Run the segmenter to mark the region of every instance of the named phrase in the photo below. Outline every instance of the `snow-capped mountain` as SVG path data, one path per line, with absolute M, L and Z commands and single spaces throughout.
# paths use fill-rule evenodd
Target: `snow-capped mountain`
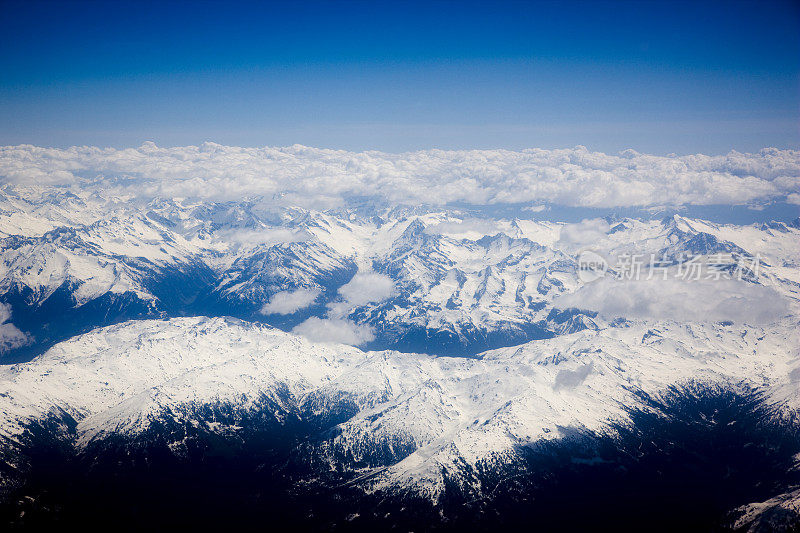
M 797 260 L 800 231 L 796 224 L 724 225 L 676 216 L 661 220 L 618 219 L 569 224 L 523 219 L 475 219 L 462 210 L 363 209 L 323 212 L 273 207 L 265 200 L 223 204 L 168 200 L 138 201 L 104 197 L 98 192 L 80 194 L 5 187 L 1 213 L 0 302 L 10 305 L 14 323 L 36 341 L 17 357 L 38 353 L 54 342 L 94 327 L 133 318 L 197 315 L 228 315 L 290 328 L 311 317 L 347 321 L 370 331 L 358 339 L 370 348 L 469 356 L 488 349 L 593 327 L 593 313 L 554 313 L 556 299 L 580 290 L 578 252 L 589 247 L 608 258 L 611 273 L 617 272 L 614 259 L 629 255 L 657 259 L 678 269 L 691 259 L 727 254 L 726 274 L 751 272 L 749 281 L 781 293 L 790 303 L 798 300 L 800 277 Z M 339 290 L 359 272 L 385 276 L 394 289 L 373 298 L 343 297 Z M 276 294 L 298 292 L 316 295 L 310 304 L 278 313 L 264 307 Z
M 31 362 L 2 367 L 1 424 L 6 447 L 21 440 L 28 422 L 50 418 L 74 422 L 66 437 L 71 446 L 97 454 L 122 438 L 135 442 L 158 427 L 184 428 L 202 426 L 205 432 L 222 436 L 236 434 L 238 422 L 203 418 L 203 406 L 226 405 L 242 413 L 267 411 L 274 431 L 284 431 L 303 423 L 308 433 L 296 444 L 315 471 L 334 471 L 367 493 L 414 494 L 437 503 L 456 483 L 460 492 L 479 498 L 486 490 L 475 473 L 480 466 L 512 464 L 520 445 L 565 437 L 577 431 L 602 431 L 613 422 L 625 421 L 630 408 L 641 402 L 641 393 L 656 394 L 673 384 L 693 381 L 735 387 L 749 386 L 767 391 L 770 400 L 790 409 L 800 408 L 800 344 L 796 319 L 762 327 L 684 324 L 631 320 L 485 353 L 479 358 L 452 358 L 394 352 L 366 352 L 344 345 L 310 342 L 299 336 L 261 325 L 220 318 L 180 318 L 167 320 L 134 321 L 99 329 L 58 344 Z M 179 457 L 187 437 L 185 429 L 171 429 L 168 447 Z M 13 458 L 10 472 L 18 472 L 25 458 Z M 6 488 L 16 480 L 6 474 Z
M 674 387 L 700 387 L 746 397 L 754 390 L 780 421 L 800 410 L 800 261 L 799 221 L 744 225 L 723 224 L 676 215 L 656 218 L 605 217 L 569 223 L 526 218 L 525 211 L 497 219 L 466 208 L 351 207 L 321 211 L 281 206 L 264 197 L 232 202 L 112 197 L 102 193 L 5 186 L 0 199 L 0 345 L 6 365 L 0 367 L 0 474 L 5 495 L 25 488 L 37 462 L 35 449 L 52 446 L 90 468 L 136 460 L 208 461 L 208 450 L 260 443 L 257 470 L 274 472 L 289 494 L 327 492 L 396 503 L 416 502 L 449 521 L 448 501 L 492 507 L 495 497 L 524 498 L 525 483 L 506 485 L 506 479 L 534 480 L 529 451 L 549 443 L 568 443 L 578 437 L 618 439 Z M 792 487 L 781 486 L 724 507 L 742 525 L 767 515 L 757 501 L 791 502 Z

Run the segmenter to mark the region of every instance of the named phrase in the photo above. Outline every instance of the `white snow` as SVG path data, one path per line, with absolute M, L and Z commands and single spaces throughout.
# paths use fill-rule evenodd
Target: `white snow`
M 354 398 L 359 410 L 324 446 L 356 453 L 392 438 L 416 449 L 411 455 L 361 483 L 366 490 L 410 488 L 436 498 L 442 489 L 442 471 L 457 472 L 463 462 L 493 461 L 510 454 L 516 445 L 563 435 L 567 428 L 603 429 L 613 419 L 625 419 L 623 406 L 635 401 L 631 388 L 655 393 L 673 384 L 694 380 L 764 386 L 774 400 L 800 408 L 800 229 L 785 225 L 725 225 L 677 216 L 665 221 L 626 219 L 583 223 L 576 227 L 521 219 L 481 219 L 456 210 L 389 208 L 324 211 L 276 206 L 266 197 L 224 203 L 146 198 L 75 188 L 5 186 L 0 190 L 0 295 L 19 290 L 33 310 L 61 287 L 67 287 L 76 307 L 108 294 L 130 293 L 145 302 L 157 306 L 158 298 L 147 287 L 165 271 L 207 266 L 218 277 L 212 291 L 272 312 L 293 312 L 322 300 L 323 278 L 344 273 L 360 272 L 350 284 L 343 286 L 321 316 L 311 317 L 294 330 L 318 341 L 339 340 L 359 345 L 379 333 L 377 330 L 418 326 L 464 336 L 477 329 L 495 333 L 545 320 L 559 300 L 570 306 L 595 308 L 594 328 L 483 353 L 480 358 L 436 357 L 395 352 L 368 352 L 333 342 L 313 342 L 312 339 L 232 319 L 195 317 L 120 323 L 61 342 L 28 363 L 0 367 L 0 435 L 16 437 L 25 421 L 62 408 L 77 419 L 80 445 L 116 432 L 136 433 L 165 412 L 184 417 L 183 405 L 230 400 L 248 409 L 262 395 L 285 401 L 275 395 L 278 385 L 286 387 L 297 406 L 319 401 L 320 410 L 344 395 Z M 610 310 L 603 293 L 591 300 L 579 278 L 575 254 L 583 246 L 611 259 L 632 253 L 678 255 L 692 245 L 705 255 L 704 243 L 744 249 L 744 256 L 761 258 L 757 276 L 716 284 L 655 291 L 641 314 L 634 305 Z M 723 323 L 719 313 L 720 289 L 729 297 L 723 306 L 736 306 L 735 320 Z M 693 295 L 698 307 L 691 313 L 684 312 Z M 755 313 L 766 305 L 777 313 Z
M 60 407 L 77 419 L 80 444 L 114 433 L 143 431 L 153 417 L 169 412 L 180 418 L 183 405 L 230 400 L 246 407 L 262 394 L 271 394 L 283 383 L 300 405 L 309 397 L 333 399 L 350 394 L 362 410 L 342 426 L 331 447 L 354 448 L 395 436 L 415 444 L 417 451 L 370 480 L 367 488 L 414 489 L 435 498 L 442 487 L 441 468 L 457 471 L 459 460 L 472 464 L 509 454 L 516 444 L 560 436 L 564 428 L 602 429 L 611 419 L 625 419 L 624 406 L 636 401 L 630 387 L 656 393 L 669 385 L 694 380 L 735 385 L 744 382 L 767 388 L 774 400 L 800 409 L 800 344 L 796 319 L 765 327 L 633 321 L 622 327 L 604 327 L 485 353 L 480 359 L 454 358 L 387 352 L 364 352 L 346 345 L 316 344 L 295 335 L 231 319 L 211 318 L 183 318 L 130 322 L 97 330 L 64 342 L 30 362 L 0 368 L 0 427 L 3 434 L 13 436 L 25 421 Z

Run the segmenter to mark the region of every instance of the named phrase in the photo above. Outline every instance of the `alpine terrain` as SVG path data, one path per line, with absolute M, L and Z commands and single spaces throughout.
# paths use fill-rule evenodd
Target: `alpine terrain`
M 570 223 L 549 221 L 518 209 L 515 216 L 498 216 L 477 208 L 370 207 L 366 205 L 324 209 L 290 207 L 263 198 L 241 201 L 125 198 L 93 190 L 8 185 L 0 190 L 0 348 L 4 364 L 0 369 L 0 494 L 5 521 L 18 527 L 77 522 L 97 524 L 103 516 L 125 517 L 131 523 L 236 523 L 249 527 L 263 520 L 279 520 L 310 529 L 413 528 L 470 529 L 605 523 L 638 530 L 695 526 L 754 530 L 797 526 L 800 509 L 800 337 L 800 224 L 796 221 L 735 225 L 676 215 L 600 218 Z M 601 261 L 584 264 L 587 252 Z

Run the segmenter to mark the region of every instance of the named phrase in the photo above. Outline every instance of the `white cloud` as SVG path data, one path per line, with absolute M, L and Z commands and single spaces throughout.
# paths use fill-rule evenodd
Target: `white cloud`
M 293 291 L 282 291 L 273 295 L 269 302 L 264 305 L 261 310 L 261 314 L 290 314 L 309 307 L 320 296 L 321 292 L 319 289 L 301 289 Z
M 564 225 L 561 229 L 559 240 L 557 244 L 566 248 L 578 248 L 595 244 L 606 236 L 611 227 L 605 219 L 585 219 L 578 223 Z
M 659 279 L 632 281 L 604 278 L 582 287 L 577 292 L 558 297 L 553 304 L 559 308 L 576 308 L 595 311 L 608 320 L 619 317 L 698 322 L 731 321 L 737 323 L 764 324 L 776 321 L 789 313 L 789 305 L 774 289 L 736 280 L 705 280 L 689 281 L 677 279 Z
M 286 243 L 301 242 L 309 240 L 310 236 L 307 232 L 284 228 L 265 228 L 260 230 L 256 230 L 244 228 L 226 228 L 216 230 L 212 235 L 212 240 L 229 244 L 256 245 L 270 245 Z
M 493 235 L 502 231 L 498 226 L 497 222 L 491 220 L 472 218 L 459 221 L 447 221 L 434 224 L 425 228 L 425 233 L 432 234 L 443 234 L 459 236 L 464 236 L 473 235 L 479 238 L 485 235 Z
M 369 303 L 374 303 L 383 301 L 391 297 L 395 294 L 395 288 L 394 281 L 387 276 L 373 272 L 363 272 L 359 271 L 348 283 L 339 288 L 339 293 L 348 304 L 352 307 L 360 306 Z
M 540 205 L 528 206 L 522 208 L 523 211 L 527 211 L 535 213 L 539 213 L 544 211 L 549 210 L 549 207 L 545 205 L 541 204 Z
M 295 146 L 280 148 L 246 148 L 205 143 L 200 146 L 163 148 L 147 143 L 138 148 L 119 149 L 90 147 L 44 148 L 27 145 L 0 147 L 0 182 L 24 185 L 73 184 L 85 188 L 101 188 L 138 197 L 182 197 L 221 200 L 261 197 L 308 207 L 331 207 L 343 204 L 349 197 L 371 198 L 394 204 L 441 204 L 457 202 L 480 204 L 526 203 L 600 207 L 706 204 L 750 204 L 784 198 L 800 190 L 800 151 L 767 148 L 755 153 L 731 152 L 725 155 L 656 156 L 629 151 L 616 155 L 588 151 L 585 147 L 553 150 L 534 149 L 519 151 L 495 150 L 448 151 L 433 150 L 396 154 L 371 151 L 358 153 Z
M 386 276 L 369 270 L 365 271 L 360 270 L 348 283 L 339 288 L 340 301 L 328 303 L 328 318 L 312 317 L 293 328 L 293 332 L 318 342 L 335 342 L 357 346 L 373 340 L 375 336 L 374 330 L 368 325 L 357 324 L 346 317 L 355 307 L 388 299 L 396 293 L 393 280 Z
M 324 319 L 313 317 L 294 327 L 292 332 L 303 336 L 313 341 L 320 342 L 333 342 L 357 346 L 373 340 L 375 337 L 373 330 L 369 326 L 357 324 L 349 320 L 343 319 Z
M 6 304 L 0 303 L 0 354 L 6 353 L 12 350 L 31 343 L 30 337 L 15 326 L 9 322 L 11 315 L 11 307 Z
M 554 380 L 554 390 L 567 389 L 573 389 L 581 385 L 593 371 L 593 363 L 590 362 L 589 364 L 585 364 L 574 370 L 572 370 L 565 368 L 559 371 Z

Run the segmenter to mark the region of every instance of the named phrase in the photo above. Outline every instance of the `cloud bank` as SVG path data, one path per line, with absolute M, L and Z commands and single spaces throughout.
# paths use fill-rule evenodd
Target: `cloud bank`
M 44 148 L 27 145 L 0 147 L 0 183 L 23 185 L 73 185 L 85 188 L 100 187 L 135 197 L 183 197 L 224 200 L 266 196 L 286 203 L 311 207 L 336 207 L 353 198 L 369 198 L 392 204 L 415 204 L 438 205 L 461 202 L 477 205 L 522 203 L 593 207 L 640 207 L 666 205 L 745 204 L 781 200 L 795 201 L 800 187 L 800 151 L 766 148 L 757 153 L 731 152 L 725 155 L 655 156 L 627 150 L 617 155 L 592 152 L 583 147 L 553 150 L 533 149 L 518 151 L 496 150 L 449 151 L 433 150 L 395 154 L 372 151 L 358 153 L 296 146 L 280 148 L 244 148 L 205 143 L 200 146 L 162 148 L 148 142 L 137 148 L 120 149 L 92 147 Z

